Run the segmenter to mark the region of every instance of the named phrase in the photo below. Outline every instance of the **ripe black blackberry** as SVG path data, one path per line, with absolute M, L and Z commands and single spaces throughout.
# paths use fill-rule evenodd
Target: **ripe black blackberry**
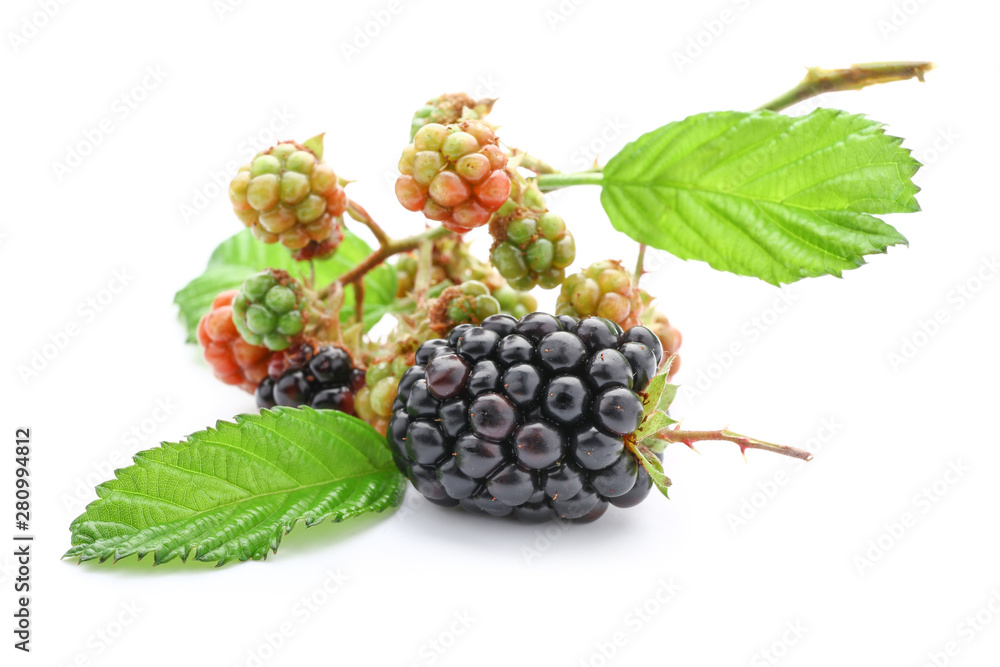
M 294 407 L 306 405 L 318 409 L 332 409 L 355 415 L 355 394 L 365 383 L 365 371 L 354 367 L 351 356 L 342 348 L 332 345 L 315 348 L 310 343 L 303 343 L 273 360 L 269 372 L 269 376 L 260 382 L 255 393 L 258 408 L 270 408 L 276 405 Z
M 612 321 L 595 317 L 578 320 L 570 316 L 553 316 L 538 312 L 519 319 L 502 314 L 486 318 L 481 325 L 456 327 L 447 338 L 428 341 L 416 352 L 416 363 L 401 379 L 386 437 L 398 468 L 429 501 L 445 506 L 461 506 L 474 514 L 511 515 L 529 523 L 561 518 L 585 522 L 600 518 L 611 504 L 627 508 L 642 502 L 652 487 L 651 479 L 623 442 L 639 425 L 644 411 L 638 392 L 644 389 L 661 361 L 663 351 L 656 336 L 640 326 L 625 332 Z

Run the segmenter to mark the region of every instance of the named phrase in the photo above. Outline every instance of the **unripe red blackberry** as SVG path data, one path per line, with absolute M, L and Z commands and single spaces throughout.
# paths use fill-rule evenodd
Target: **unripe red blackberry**
M 212 303 L 210 311 L 201 318 L 197 330 L 197 338 L 204 351 L 204 357 L 212 368 L 215 376 L 226 384 L 236 385 L 252 394 L 258 385 L 268 375 L 268 365 L 273 353 L 265 347 L 246 342 L 239 334 L 233 320 L 232 304 L 239 290 L 228 290 L 217 295 Z
M 643 404 L 637 392 L 644 390 L 663 353 L 654 334 L 640 326 L 624 333 L 615 323 L 599 318 L 576 319 L 534 312 L 518 320 L 504 314 L 485 319 L 481 326 L 457 326 L 446 339 L 429 340 L 418 349 L 414 364 L 401 378 L 386 436 L 398 468 L 422 495 L 435 504 L 462 507 L 475 514 L 511 515 L 529 523 L 558 518 L 587 521 L 600 517 L 612 502 L 624 507 L 636 505 L 649 493 L 651 484 L 625 443 L 643 419 Z
M 510 179 L 505 170 L 507 157 L 499 147 L 494 132 L 486 123 L 479 121 L 464 121 L 447 125 L 432 123 L 423 126 L 414 136 L 413 142 L 404 149 L 398 165 L 401 173 L 395 184 L 397 199 L 407 210 L 420 211 L 429 219 L 442 222 L 448 229 L 461 233 L 486 224 L 491 214 L 502 206 L 510 192 Z
M 637 326 L 644 306 L 640 290 L 634 283 L 631 273 L 624 268 L 620 262 L 612 260 L 605 260 L 593 264 L 584 270 L 568 277 L 562 284 L 561 291 L 556 304 L 556 314 L 579 317 L 596 316 L 612 320 L 625 329 Z
M 322 135 L 301 144 L 288 140 L 257 154 L 250 163 L 240 168 L 229 187 L 229 196 L 237 216 L 252 232 L 256 238 L 266 243 L 280 242 L 294 252 L 297 259 L 327 256 L 332 253 L 343 238 L 339 220 L 348 207 L 348 198 L 332 168 L 322 160 Z
M 232 303 L 233 322 L 243 339 L 254 345 L 261 345 L 271 350 L 278 351 L 286 349 L 302 334 L 305 322 L 302 286 L 284 270 L 267 269 L 246 279 Z

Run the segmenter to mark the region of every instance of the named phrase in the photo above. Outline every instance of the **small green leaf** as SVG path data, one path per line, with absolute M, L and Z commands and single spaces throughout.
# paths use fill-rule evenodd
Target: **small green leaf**
M 907 242 L 894 228 L 869 214 L 919 211 L 911 178 L 920 166 L 897 137 L 886 135 L 880 123 L 835 109 L 818 109 L 805 116 L 791 117 L 767 111 L 703 113 L 669 124 L 640 137 L 614 156 L 603 170 L 601 201 L 614 227 L 634 239 L 686 259 L 702 260 L 715 268 L 780 284 L 811 276 L 836 275 L 864 264 L 864 255 L 885 252 L 888 246 Z
M 216 427 L 194 433 L 181 443 L 169 443 L 135 454 L 134 465 L 115 471 L 116 478 L 97 486 L 98 498 L 70 525 L 73 546 L 63 557 L 106 560 L 153 553 L 156 565 L 179 557 L 186 561 L 193 549 L 196 560 L 217 562 L 220 566 L 230 560 L 265 559 L 268 550 L 276 551 L 281 540 L 301 520 L 308 528 L 326 519 L 337 522 L 368 512 L 380 512 L 400 504 L 406 481 L 397 471 L 383 437 L 362 420 L 332 410 L 278 408 L 255 415 L 238 415 L 233 423 L 219 421 Z
M 643 406 L 644 416 L 648 417 L 653 412 L 657 409 L 667 384 L 667 372 L 661 372 L 653 377 L 641 393 L 643 397 Z
M 666 476 L 661 462 L 651 450 L 641 444 L 636 444 L 630 440 L 625 443 L 649 475 L 654 485 L 661 492 L 663 496 L 669 499 L 668 488 L 672 483 L 670 479 Z
M 174 302 L 179 306 L 179 315 L 188 332 L 187 342 L 196 342 L 195 334 L 199 320 L 207 312 L 214 297 L 222 291 L 238 288 L 246 277 L 266 268 L 284 269 L 296 277 L 303 278 L 309 275 L 309 263 L 293 261 L 288 250 L 279 244 L 265 244 L 255 239 L 248 230 L 243 230 L 226 240 L 213 251 L 205 271 L 175 294 Z M 382 265 L 365 275 L 365 309 L 364 318 L 367 330 L 395 307 L 396 277 L 395 271 L 387 265 Z M 371 248 L 353 233 L 345 230 L 345 236 L 332 258 L 315 261 L 317 286 L 326 285 L 356 265 L 372 252 Z M 347 320 L 353 317 L 354 290 L 347 290 L 341 318 Z
M 646 387 L 641 393 L 643 400 L 644 415 L 647 416 L 656 410 L 666 411 L 675 398 L 678 386 L 667 384 L 670 369 L 674 361 L 676 355 L 672 355 L 667 360 L 660 371 L 650 380 Z
M 678 385 L 669 384 L 665 385 L 659 401 L 657 405 L 657 409 L 663 411 L 667 411 L 676 397 L 677 392 L 679 388 Z
M 637 440 L 643 440 L 651 437 L 677 423 L 664 412 L 659 410 L 648 413 L 634 434 Z

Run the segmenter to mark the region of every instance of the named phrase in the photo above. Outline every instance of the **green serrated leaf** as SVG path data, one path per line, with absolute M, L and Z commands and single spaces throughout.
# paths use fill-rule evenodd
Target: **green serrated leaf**
M 174 301 L 179 307 L 179 316 L 188 331 L 187 342 L 196 342 L 195 334 L 199 320 L 209 310 L 211 302 L 218 293 L 230 289 L 238 288 L 246 277 L 265 268 L 283 269 L 301 279 L 309 274 L 309 262 L 297 262 L 292 259 L 288 250 L 279 244 L 264 244 L 254 238 L 248 230 L 243 230 L 220 244 L 212 253 L 205 272 L 176 293 Z M 367 329 L 391 311 L 395 303 L 396 275 L 390 266 L 382 265 L 365 275 L 364 321 Z M 315 262 L 317 285 L 325 285 L 352 268 L 372 252 L 371 248 L 353 233 L 345 230 L 345 236 L 333 257 Z M 353 317 L 354 290 L 347 290 L 341 319 L 347 320 Z
M 672 483 L 670 479 L 666 476 L 661 462 L 651 450 L 640 443 L 636 444 L 631 440 L 626 442 L 626 444 L 649 475 L 654 485 L 661 492 L 663 496 L 669 499 L 668 490 Z
M 646 415 L 639 427 L 634 434 L 637 440 L 641 440 L 649 438 L 666 429 L 677 422 L 671 418 L 663 411 L 657 410 Z
M 218 421 L 216 428 L 196 432 L 180 443 L 169 443 L 135 454 L 134 465 L 116 471 L 114 479 L 97 486 L 98 498 L 71 525 L 72 547 L 64 557 L 103 561 L 153 553 L 156 565 L 179 557 L 185 561 L 193 550 L 196 560 L 218 562 L 265 558 L 269 549 L 275 552 L 281 540 L 300 520 L 308 527 L 327 519 L 337 522 L 368 512 L 380 512 L 400 504 L 406 481 L 397 471 L 383 437 L 362 420 L 332 410 L 278 408 L 255 415 L 237 415 L 234 423 Z
M 629 144 L 609 161 L 603 171 L 601 201 L 614 227 L 639 241 L 687 259 L 703 260 L 714 268 L 781 284 L 812 276 L 835 275 L 864 264 L 864 255 L 885 252 L 888 246 L 907 242 L 892 226 L 870 215 L 920 210 L 914 196 L 920 189 L 910 180 L 920 165 L 901 144 L 901 139 L 885 134 L 881 123 L 834 109 L 818 109 L 805 116 L 791 117 L 767 111 L 702 113 L 662 127 Z

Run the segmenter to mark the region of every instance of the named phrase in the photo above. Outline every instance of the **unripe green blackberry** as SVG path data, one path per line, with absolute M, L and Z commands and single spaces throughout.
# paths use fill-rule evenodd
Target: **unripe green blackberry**
M 549 289 L 559 286 L 565 278 L 565 269 L 575 260 L 575 242 L 562 217 L 548 211 L 538 214 L 532 209 L 519 208 L 505 218 L 494 218 L 490 230 L 495 242 L 491 254 L 491 261 L 500 274 L 509 281 L 514 289 L 525 291 L 537 285 Z
M 643 302 L 640 291 L 633 283 L 632 275 L 618 261 L 606 260 L 592 264 L 585 270 L 567 277 L 563 283 L 556 305 L 556 314 L 578 317 L 598 316 L 615 322 L 625 329 L 637 326 L 643 309 Z
M 497 299 L 492 296 L 488 287 L 481 282 L 470 280 L 444 290 L 428 309 L 428 315 L 431 329 L 443 334 L 460 324 L 478 324 L 486 318 L 501 313 L 501 306 Z
M 304 330 L 303 294 L 301 285 L 284 270 L 268 269 L 246 278 L 232 304 L 233 323 L 243 339 L 253 345 L 263 346 L 273 351 L 285 350 Z
M 236 215 L 252 232 L 256 238 L 266 243 L 280 243 L 294 251 L 297 260 L 329 255 L 343 238 L 339 219 L 348 207 L 348 198 L 332 168 L 322 160 L 322 134 L 301 144 L 291 141 L 285 141 L 257 154 L 250 163 L 240 168 L 230 184 L 229 195 Z
M 411 141 L 418 131 L 424 126 L 431 123 L 446 124 L 456 123 L 463 120 L 481 120 L 491 111 L 495 99 L 487 99 L 475 100 L 465 93 L 451 93 L 438 96 L 429 100 L 415 112 L 411 124 L 410 137 Z
M 510 179 L 505 170 L 507 157 L 499 147 L 493 129 L 483 121 L 470 120 L 446 125 L 430 122 L 414 134 L 413 142 L 405 148 L 399 162 L 400 177 L 396 181 L 395 192 L 400 203 L 409 211 L 422 211 L 426 218 L 442 222 L 445 227 L 460 234 L 487 223 L 491 214 L 504 204 L 510 192 Z

